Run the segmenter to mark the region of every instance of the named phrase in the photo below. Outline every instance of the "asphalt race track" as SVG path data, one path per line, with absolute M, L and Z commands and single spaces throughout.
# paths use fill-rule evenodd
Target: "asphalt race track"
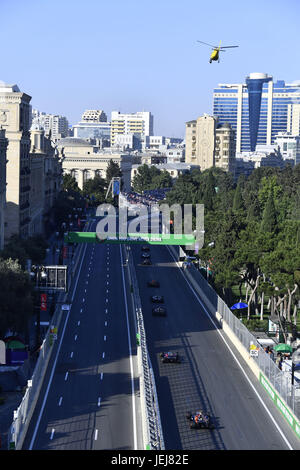
M 87 245 L 74 299 L 56 363 L 53 356 L 49 372 L 27 434 L 23 449 L 88 450 L 116 449 L 131 450 L 143 445 L 138 440 L 141 433 L 137 430 L 136 419 L 139 415 L 139 402 L 136 398 L 137 384 L 132 378 L 134 365 L 130 356 L 126 305 L 124 295 L 120 247 L 105 245 Z M 130 344 L 135 348 L 135 333 L 130 329 Z M 47 391 L 51 370 L 55 371 Z M 137 351 L 133 350 L 134 357 Z M 43 407 L 44 396 L 46 400 Z
M 283 438 L 245 377 L 241 369 L 234 359 L 230 351 L 239 356 L 235 348 L 230 344 L 228 348 L 192 292 L 167 248 L 159 246 L 151 246 L 152 266 L 141 266 L 141 247 L 135 246 L 132 250 L 135 263 L 142 303 L 148 348 L 155 375 L 165 445 L 166 449 L 202 450 L 274 450 L 294 448 L 300 448 L 298 439 L 267 396 L 255 377 L 241 359 L 241 365 L 245 368 L 256 390 L 263 394 L 264 400 L 271 412 L 275 416 L 288 442 Z M 191 430 L 185 416 L 187 411 L 195 411 L 202 408 L 206 409 L 213 417 L 216 428 L 212 431 L 208 430 Z M 150 295 L 159 294 L 164 295 L 167 317 L 152 317 Z M 161 364 L 159 353 L 163 351 L 178 351 L 183 361 L 179 364 Z M 153 279 L 160 281 L 160 288 L 147 288 L 147 281 Z

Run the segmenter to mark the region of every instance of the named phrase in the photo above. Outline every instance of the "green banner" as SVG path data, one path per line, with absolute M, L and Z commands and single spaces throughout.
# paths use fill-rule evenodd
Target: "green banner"
M 102 240 L 98 237 L 96 232 L 68 232 L 64 238 L 65 243 L 88 243 L 121 244 L 119 243 L 128 244 L 141 244 L 164 245 L 193 245 L 195 242 L 195 238 L 193 235 L 177 234 L 143 234 L 145 233 L 133 234 L 129 233 L 126 237 L 115 234 L 106 234 L 106 238 Z
M 279 410 L 282 414 L 288 423 L 300 439 L 300 425 L 296 418 L 291 412 L 287 406 L 276 392 L 264 375 L 260 371 L 260 382 L 263 387 L 271 398 L 274 403 Z

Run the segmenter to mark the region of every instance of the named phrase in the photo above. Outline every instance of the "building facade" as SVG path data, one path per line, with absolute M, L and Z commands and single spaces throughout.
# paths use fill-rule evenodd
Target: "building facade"
M 67 118 L 63 116 L 51 114 L 47 114 L 34 109 L 32 111 L 32 122 L 31 124 L 32 128 L 39 127 L 44 129 L 46 135 L 50 135 L 51 139 L 55 141 L 68 136 L 69 130 L 69 124 Z
M 5 219 L 6 197 L 6 176 L 7 152 L 8 140 L 5 136 L 5 130 L 0 125 L 0 250 L 2 250 L 4 246 L 4 225 Z
M 30 159 L 29 155 L 30 149 L 30 134 L 29 130 L 30 126 L 31 118 L 30 96 L 20 91 L 17 85 L 10 85 L 0 81 L 0 124 L 5 131 L 6 138 L 8 139 L 6 177 L 7 185 L 6 190 L 5 233 L 5 239 L 8 239 L 11 235 L 16 234 L 24 238 L 29 237 L 30 207 Z
M 45 131 L 40 128 L 31 129 L 30 167 L 31 171 L 30 178 L 30 226 L 29 230 L 31 236 L 44 233 L 50 212 L 61 189 L 62 175 L 61 163 L 57 153 L 51 143 L 50 139 L 45 135 Z
M 300 164 L 300 135 L 294 135 L 288 132 L 284 133 L 279 133 L 275 138 L 275 144 L 279 145 L 280 152 L 284 160 L 288 160 L 294 165 Z
M 118 111 L 112 111 L 111 116 L 111 146 L 115 145 L 115 136 L 118 134 L 139 134 L 145 136 L 153 136 L 153 115 L 149 112 L 140 112 L 128 114 L 123 114 Z
M 289 124 L 292 118 L 292 108 L 288 105 L 300 104 L 300 83 L 296 82 L 291 84 L 287 84 L 281 80 L 274 82 L 272 77 L 264 73 L 251 73 L 246 79 L 246 84 L 221 84 L 214 90 L 213 97 L 213 115 L 216 116 L 221 124 L 229 122 L 235 132 L 236 138 L 235 146 L 237 152 L 251 151 L 255 151 L 256 145 L 263 144 L 270 145 L 274 143 L 275 137 L 279 132 L 287 132 Z M 295 108 L 294 121 L 296 120 L 296 110 Z
M 111 149 L 102 149 L 83 139 L 71 138 L 65 138 L 58 142 L 57 147 L 62 164 L 62 168 L 63 174 L 71 174 L 76 180 L 80 189 L 82 189 L 85 181 L 98 175 L 106 179 L 106 172 L 109 162 L 112 161 L 118 163 L 123 175 L 122 177 L 125 191 L 130 188 L 130 175 L 132 163 L 132 157 L 130 153 L 114 151 Z
M 186 123 L 186 139 L 185 159 L 186 163 L 192 163 L 200 166 L 201 172 L 215 166 L 221 168 L 225 171 L 234 172 L 235 151 L 234 142 L 234 132 L 228 123 L 220 124 L 218 118 L 205 114 L 196 120 L 190 121 Z
M 73 136 L 77 138 L 88 139 L 101 139 L 104 144 L 103 146 L 109 146 L 110 142 L 111 126 L 109 122 L 107 122 L 107 117 L 103 110 L 87 110 L 82 114 L 81 121 L 77 124 L 73 126 Z

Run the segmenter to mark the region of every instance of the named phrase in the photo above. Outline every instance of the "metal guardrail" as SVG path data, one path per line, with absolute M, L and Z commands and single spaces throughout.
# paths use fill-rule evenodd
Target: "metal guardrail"
M 298 384 L 292 385 L 290 375 L 283 371 L 281 371 L 270 355 L 265 352 L 255 337 L 240 320 L 232 312 L 225 302 L 220 298 L 216 292 L 197 269 L 193 266 L 186 268 L 188 273 L 193 279 L 214 308 L 209 310 L 212 315 L 220 314 L 223 319 L 248 352 L 251 344 L 257 347 L 257 356 L 252 356 L 258 367 L 268 380 L 278 395 L 288 406 L 299 421 L 300 417 L 300 390 Z
M 135 269 L 132 258 L 129 254 L 128 261 L 133 291 L 136 315 L 137 329 L 141 351 L 142 375 L 142 381 L 141 386 L 142 390 L 141 397 L 141 402 L 146 423 L 145 429 L 147 434 L 147 440 L 146 448 L 152 450 L 165 450 L 163 435 L 160 418 L 159 408 L 153 371 L 147 348 L 146 336 L 143 319 L 142 309 Z

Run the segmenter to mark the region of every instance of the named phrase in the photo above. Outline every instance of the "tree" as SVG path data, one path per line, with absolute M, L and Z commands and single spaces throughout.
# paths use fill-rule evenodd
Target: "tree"
M 62 188 L 65 191 L 71 192 L 70 191 L 80 192 L 80 189 L 76 180 L 71 174 L 65 174 L 63 175 Z
M 88 179 L 88 180 L 84 182 L 82 192 L 84 196 L 89 197 L 92 203 L 93 204 L 97 206 L 105 201 L 106 189 L 107 189 L 105 180 L 99 175 L 97 175 L 92 179 Z
M 215 186 L 216 188 L 216 183 L 215 178 L 212 171 L 209 171 L 208 176 L 206 182 L 203 198 L 203 203 L 205 207 L 206 210 L 211 210 L 213 209 L 214 199 L 216 193 Z
M 261 230 L 265 232 L 273 232 L 276 230 L 277 226 L 277 219 L 275 206 L 273 197 L 273 193 L 270 191 L 265 207 L 261 224 Z
M 122 172 L 118 163 L 113 161 L 111 159 L 107 167 L 106 174 L 106 182 L 107 188 L 113 177 L 118 177 L 122 178 L 123 173 Z
M 28 320 L 33 311 L 33 300 L 32 302 L 33 288 L 28 273 L 24 272 L 19 264 L 16 260 L 8 259 L 6 260 L 0 259 L 0 336 L 3 337 L 7 330 L 11 330 L 15 332 L 21 333 L 26 335 L 27 331 Z

